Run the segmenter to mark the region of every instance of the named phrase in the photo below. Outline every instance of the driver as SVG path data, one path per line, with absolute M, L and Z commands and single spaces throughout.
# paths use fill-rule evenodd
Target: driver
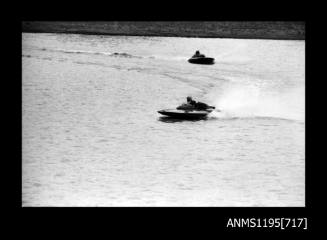
M 199 50 L 197 50 L 195 54 L 194 53 L 193 57 L 205 57 L 205 55 L 204 54 L 200 54 Z
M 182 106 L 177 107 L 178 110 L 206 110 L 212 108 L 210 109 L 215 109 L 215 107 L 207 105 L 207 104 L 201 102 L 197 102 L 192 99 L 192 97 L 188 96 L 187 99 L 187 103 L 180 105 Z
M 210 108 L 215 109 L 215 107 L 207 105 L 206 103 L 198 102 L 195 101 L 191 98 L 193 97 L 188 96 L 187 99 L 187 104 L 191 105 L 195 110 L 206 110 Z
M 196 101 L 193 100 L 192 97 L 188 96 L 187 99 L 187 104 L 192 105 L 190 106 L 196 107 Z

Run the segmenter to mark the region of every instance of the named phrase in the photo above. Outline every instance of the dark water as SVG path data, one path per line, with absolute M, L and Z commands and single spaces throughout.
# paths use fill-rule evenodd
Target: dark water
M 149 37 L 93 36 L 66 34 L 36 34 L 24 33 L 22 58 L 23 74 L 23 206 L 304 206 L 304 130 L 305 126 L 304 115 L 304 41 L 210 39 Z M 184 101 L 187 95 L 191 95 L 197 100 L 206 102 L 219 108 L 222 112 L 213 112 L 207 120 L 193 121 L 172 120 L 159 116 L 157 110 L 175 107 Z M 216 60 L 216 64 L 208 66 L 189 64 L 186 60 L 198 49 Z

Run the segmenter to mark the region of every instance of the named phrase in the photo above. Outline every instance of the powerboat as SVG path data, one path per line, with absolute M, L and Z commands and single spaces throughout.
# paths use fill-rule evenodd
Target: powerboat
M 209 65 L 214 64 L 214 58 L 206 57 L 193 57 L 189 59 L 188 62 L 195 64 L 205 64 Z
M 166 116 L 174 118 L 183 119 L 203 119 L 207 117 L 207 115 L 213 111 L 213 109 L 203 110 L 188 110 L 170 109 L 164 109 L 157 112 L 159 113 Z

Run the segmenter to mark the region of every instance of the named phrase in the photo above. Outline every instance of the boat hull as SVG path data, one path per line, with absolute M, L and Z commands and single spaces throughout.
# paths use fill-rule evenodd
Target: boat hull
M 187 61 L 194 64 L 208 64 L 206 65 L 214 64 L 214 58 L 211 58 L 206 57 L 202 58 L 191 58 Z
M 183 119 L 200 119 L 208 117 L 206 116 L 212 111 L 198 111 L 194 110 L 192 111 L 184 110 L 168 109 L 164 109 L 166 110 L 161 110 L 157 112 L 168 117 Z

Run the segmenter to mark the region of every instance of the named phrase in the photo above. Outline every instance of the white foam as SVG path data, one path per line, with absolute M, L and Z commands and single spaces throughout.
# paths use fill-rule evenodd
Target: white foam
M 279 92 L 268 92 L 263 90 L 256 86 L 247 86 L 233 85 L 223 90 L 215 100 L 215 106 L 223 112 L 213 112 L 212 116 L 221 118 L 242 117 L 271 117 L 295 120 L 304 121 L 304 87 L 299 87 Z

